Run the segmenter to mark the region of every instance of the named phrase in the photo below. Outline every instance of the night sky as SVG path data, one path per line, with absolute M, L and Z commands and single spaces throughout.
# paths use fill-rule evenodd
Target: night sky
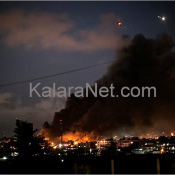
M 128 35 L 132 38 L 137 34 L 142 34 L 147 38 L 155 38 L 157 34 L 166 33 L 172 37 L 175 42 L 175 25 L 174 21 L 175 17 L 175 12 L 174 10 L 175 2 L 92 2 L 88 2 L 0 2 L 0 85 L 36 78 L 101 63 L 113 60 L 115 55 L 115 49 L 121 46 L 120 39 L 122 35 Z M 66 98 L 40 98 L 36 96 L 29 98 L 29 83 L 25 83 L 17 85 L 4 87 L 0 87 L 0 137 L 4 136 L 4 130 L 7 136 L 12 136 L 15 125 L 15 118 L 26 120 L 35 124 L 33 125 L 40 130 L 45 121 L 52 122 L 54 113 L 65 107 L 64 106 Z M 33 84 L 42 83 L 42 86 L 47 86 L 52 87 L 53 82 L 58 87 L 62 86 L 67 87 L 73 86 L 75 87 L 80 86 L 85 87 L 86 82 L 93 85 L 95 81 L 102 77 L 107 71 L 109 64 L 94 68 L 38 81 L 33 82 Z M 166 20 L 162 21 L 158 16 L 165 16 Z M 119 19 L 122 23 L 121 27 L 116 24 Z

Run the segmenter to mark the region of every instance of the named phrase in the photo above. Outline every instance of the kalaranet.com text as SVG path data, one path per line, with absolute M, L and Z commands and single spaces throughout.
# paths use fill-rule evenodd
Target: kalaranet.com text
M 94 97 L 98 97 L 98 93 L 101 97 L 108 97 L 109 95 L 112 97 L 119 97 L 119 95 L 115 95 L 114 96 L 113 91 L 115 88 L 112 83 L 109 88 L 108 88 L 104 86 L 99 88 L 98 90 L 97 85 L 97 83 L 96 82 L 93 89 L 92 86 L 87 83 L 86 82 L 86 86 L 85 90 L 83 87 L 67 87 L 69 88 L 63 87 L 59 87 L 56 89 L 55 83 L 53 83 L 53 87 L 48 87 L 46 86 L 42 88 L 42 93 L 39 93 L 37 89 L 42 84 L 40 83 L 39 83 L 34 86 L 30 82 L 30 96 L 31 98 L 33 94 L 35 94 L 39 97 L 70 97 L 72 93 L 71 91 L 73 90 L 75 91 L 74 93 L 75 97 L 88 97 L 90 90 Z M 131 88 L 125 86 L 121 89 L 120 93 L 122 97 L 130 97 L 128 96 L 136 97 L 140 97 L 138 96 L 145 97 L 145 96 L 150 97 L 151 95 L 151 89 L 153 92 L 153 97 L 156 97 L 156 88 L 154 87 L 144 87 L 140 88 L 135 86 Z

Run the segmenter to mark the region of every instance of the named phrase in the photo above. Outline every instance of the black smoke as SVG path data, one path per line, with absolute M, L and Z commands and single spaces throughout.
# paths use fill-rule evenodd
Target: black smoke
M 141 34 L 135 36 L 127 46 L 125 46 L 121 49 L 116 50 L 115 62 L 109 67 L 107 73 L 100 79 L 95 82 L 98 84 L 98 89 L 103 86 L 108 87 L 112 84 L 115 87 L 114 94 L 120 97 L 99 97 L 94 97 L 92 92 L 89 97 L 78 98 L 73 95 L 66 100 L 65 108 L 58 112 L 56 112 L 52 124 L 46 123 L 44 124 L 42 132 L 51 138 L 55 138 L 60 136 L 60 124 L 59 120 L 63 119 L 63 129 L 64 133 L 83 133 L 80 135 L 93 130 L 90 135 L 94 137 L 100 137 L 101 135 L 108 136 L 112 136 L 115 134 L 129 134 L 133 133 L 138 136 L 153 131 L 159 133 L 163 131 L 168 132 L 175 130 L 175 81 L 169 81 L 175 77 L 175 65 L 172 64 L 175 62 L 175 54 L 172 50 L 173 46 L 173 41 L 171 37 L 164 33 L 159 35 L 154 39 L 147 39 Z M 156 96 L 155 98 L 151 92 L 151 97 L 146 96 L 133 98 L 129 103 L 125 105 L 129 98 L 121 97 L 120 92 L 121 88 L 125 86 L 131 88 L 135 86 L 140 87 L 147 86 L 151 87 L 152 86 L 156 87 Z M 124 105 L 124 107 L 113 115 L 113 116 L 99 126 L 95 127 L 110 116 L 114 112 Z M 130 39 L 126 35 L 123 39 L 124 40 Z

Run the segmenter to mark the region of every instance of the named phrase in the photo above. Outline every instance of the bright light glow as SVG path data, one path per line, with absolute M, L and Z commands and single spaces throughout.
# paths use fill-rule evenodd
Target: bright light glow
M 8 157 L 3 157 L 4 160 L 8 159 L 6 158 Z
M 171 136 L 174 136 L 173 132 L 172 134 L 171 132 Z
M 18 154 L 18 152 L 13 152 L 15 153 L 11 153 L 11 156 L 17 156 Z
M 63 162 L 65 160 L 62 159 L 61 161 Z
M 58 147 L 56 146 L 52 147 L 55 149 Z
M 158 16 L 158 18 L 163 19 L 161 20 L 165 20 L 165 17 Z
M 62 144 L 59 144 L 60 149 L 62 146 Z
M 161 155 L 164 151 L 164 149 L 161 149 Z

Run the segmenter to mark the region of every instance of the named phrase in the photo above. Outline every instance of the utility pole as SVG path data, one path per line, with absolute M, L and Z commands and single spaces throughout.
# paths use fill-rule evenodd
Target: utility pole
M 63 129 L 63 123 L 61 119 L 60 121 L 60 126 L 61 138 L 61 144 L 60 142 L 61 146 L 62 148 L 62 141 Z

